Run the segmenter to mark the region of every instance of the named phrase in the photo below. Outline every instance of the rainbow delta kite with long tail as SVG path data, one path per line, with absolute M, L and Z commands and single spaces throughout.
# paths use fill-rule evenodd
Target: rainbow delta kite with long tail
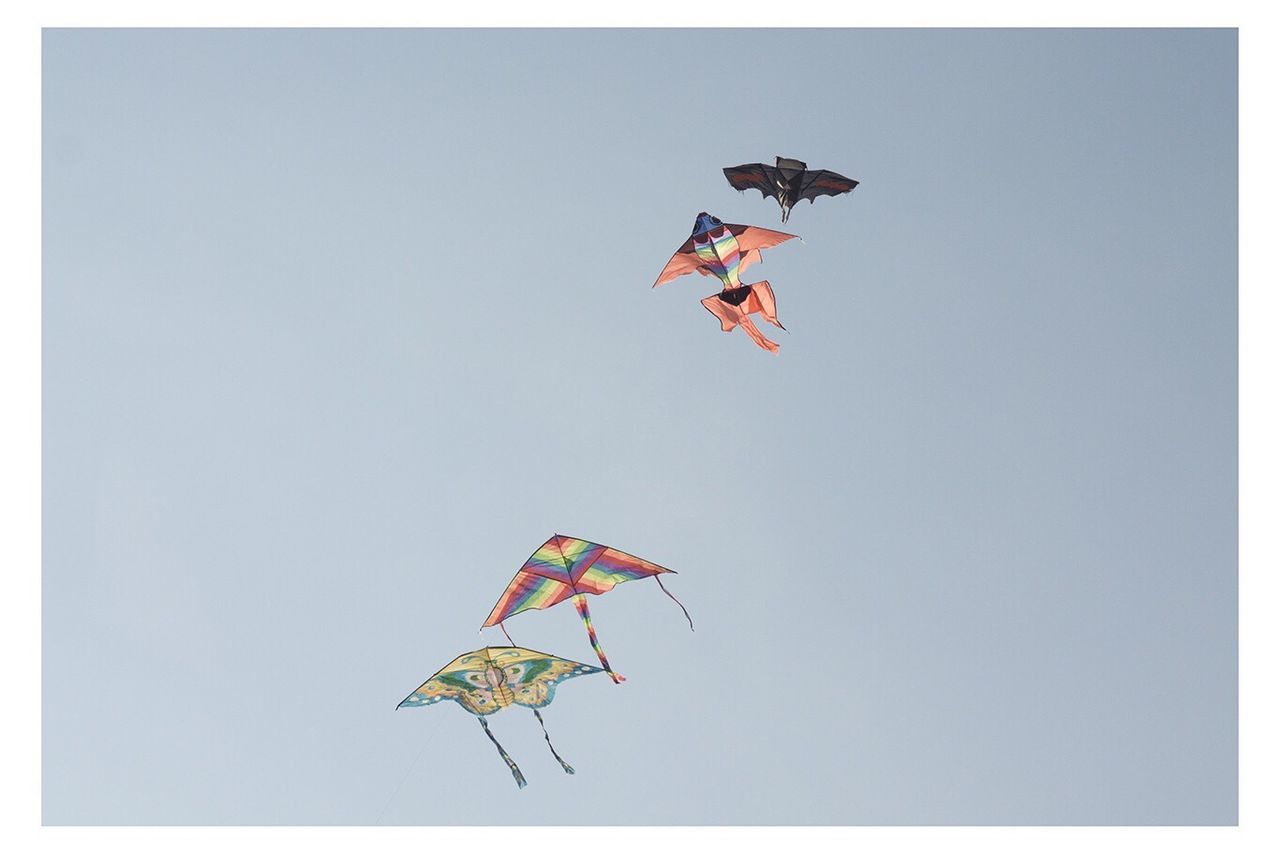
M 620 583 L 652 576 L 666 595 L 681 606 L 692 631 L 693 623 L 686 609 L 662 584 L 660 575 L 674 571 L 621 551 L 586 540 L 555 534 L 533 553 L 516 574 L 481 627 L 500 626 L 508 618 L 526 610 L 549 608 L 571 597 L 586 628 L 591 645 L 603 666 L 616 684 L 625 678 L 613 671 L 600 644 L 591 621 L 586 594 L 604 594 Z

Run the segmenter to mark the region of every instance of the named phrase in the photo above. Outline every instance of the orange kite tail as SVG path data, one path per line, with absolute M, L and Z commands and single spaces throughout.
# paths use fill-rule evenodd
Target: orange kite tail
M 736 304 L 721 298 L 720 293 L 701 300 L 705 308 L 720 320 L 723 332 L 730 332 L 738 326 L 760 347 L 776 355 L 781 347 L 763 335 L 750 319 L 750 314 L 758 313 L 768 322 L 780 328 L 784 328 L 777 318 L 775 298 L 770 285 L 766 280 L 743 288 L 725 291 L 721 294 L 741 294 L 741 290 L 746 290 L 745 298 Z

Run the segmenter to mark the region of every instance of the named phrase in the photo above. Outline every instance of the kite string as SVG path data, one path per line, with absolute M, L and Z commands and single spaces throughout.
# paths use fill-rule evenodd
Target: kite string
M 439 731 L 437 729 L 432 731 L 431 735 L 426 739 L 398 782 L 397 785 L 386 801 L 375 822 L 375 825 L 380 825 L 383 818 L 390 805 L 399 792 L 411 772 L 427 747 Z
M 692 632 L 694 629 L 694 624 L 687 610 L 679 600 L 664 587 L 659 575 L 654 575 L 653 577 L 665 594 L 680 606 L 689 623 Z
M 503 633 L 506 637 L 511 646 L 516 646 L 515 642 L 511 638 L 505 627 L 504 623 L 499 622 L 499 626 Z

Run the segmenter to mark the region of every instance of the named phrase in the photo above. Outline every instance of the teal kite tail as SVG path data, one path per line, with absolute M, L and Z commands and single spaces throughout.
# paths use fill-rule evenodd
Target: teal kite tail
M 567 774 L 575 774 L 575 770 L 557 753 L 551 741 L 544 722 L 539 710 L 535 708 L 533 711 L 544 732 L 544 736 L 552 753 Z
M 486 720 L 482 717 L 476 716 L 489 739 L 493 742 L 500 755 L 511 771 L 514 778 L 519 788 L 523 789 L 527 784 L 526 780 L 518 767 L 491 732 Z

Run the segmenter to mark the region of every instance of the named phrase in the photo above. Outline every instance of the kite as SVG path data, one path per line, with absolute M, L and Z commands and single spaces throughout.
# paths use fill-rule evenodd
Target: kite
M 693 629 L 693 623 L 684 607 L 662 584 L 660 575 L 674 571 L 606 546 L 577 538 L 555 534 L 534 552 L 518 571 L 481 627 L 501 626 L 504 620 L 525 610 L 549 608 L 571 597 L 587 631 L 589 640 L 604 669 L 615 683 L 625 681 L 624 677 L 612 670 L 595 632 L 585 594 L 603 594 L 622 582 L 653 576 L 666 595 L 680 606 Z
M 751 189 L 759 190 L 764 198 L 774 197 L 782 208 L 782 222 L 787 222 L 792 207 L 805 198 L 812 203 L 820 195 L 838 195 L 852 191 L 860 182 L 827 170 L 809 170 L 803 161 L 776 156 L 774 166 L 758 163 L 723 168 L 723 172 L 731 185 L 742 192 Z
M 551 752 L 567 774 L 575 774 L 574 769 L 559 756 L 551 742 L 539 709 L 552 703 L 558 683 L 566 679 L 602 672 L 600 668 L 520 647 L 487 647 L 460 655 L 426 681 L 398 704 L 396 708 L 426 706 L 445 700 L 453 700 L 475 716 L 511 772 L 519 788 L 524 788 L 527 782 L 516 764 L 491 732 L 485 717 L 514 704 L 530 708 L 540 724 Z
M 692 234 L 670 259 L 655 283 L 655 287 L 692 272 L 717 277 L 724 287 L 721 292 L 700 301 L 721 323 L 722 331 L 730 332 L 739 325 L 759 347 L 775 354 L 779 351 L 779 345 L 765 337 L 750 319 L 750 315 L 757 313 L 774 326 L 785 329 L 777 318 L 775 297 L 768 280 L 744 286 L 739 278 L 742 271 L 752 264 L 761 262 L 760 249 L 773 247 L 797 236 L 752 226 L 722 223 L 720 219 L 702 211 L 696 219 Z

